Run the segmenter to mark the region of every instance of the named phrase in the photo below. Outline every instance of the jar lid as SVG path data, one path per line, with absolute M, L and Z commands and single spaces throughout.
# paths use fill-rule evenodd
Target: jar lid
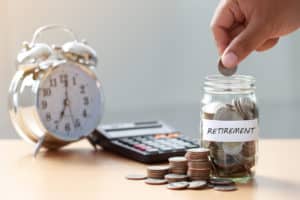
M 210 75 L 205 78 L 204 84 L 204 88 L 205 92 L 212 93 L 247 93 L 254 92 L 256 88 L 255 87 L 255 79 L 253 76 L 245 75 L 235 75 L 228 77 L 221 75 Z

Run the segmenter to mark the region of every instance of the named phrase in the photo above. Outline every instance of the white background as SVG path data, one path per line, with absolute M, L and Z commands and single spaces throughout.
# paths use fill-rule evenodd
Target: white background
M 106 105 L 105 122 L 110 122 L 153 119 L 162 119 L 181 129 L 187 134 L 193 137 L 198 137 L 199 117 L 199 104 L 202 93 L 201 85 L 204 77 L 209 74 L 216 73 L 217 52 L 209 28 L 210 20 L 218 1 L 214 0 L 207 1 L 191 0 L 91 0 L 86 1 L 72 0 L 28 0 L 24 1 L 16 0 L 0 0 L 0 76 L 1 80 L 0 89 L 2 100 L 0 110 L 1 123 L 0 130 L 0 137 L 7 138 L 17 137 L 8 118 L 7 107 L 7 92 L 10 80 L 15 72 L 14 61 L 23 40 L 30 40 L 34 29 L 42 25 L 52 23 L 64 24 L 72 28 L 79 36 L 86 38 L 98 53 L 101 64 L 98 71 L 104 86 L 106 99 Z M 277 47 L 266 53 L 259 54 L 255 53 L 240 65 L 240 73 L 254 75 L 257 79 L 257 92 L 261 107 L 262 137 L 296 137 L 300 135 L 295 131 L 299 110 L 297 104 L 300 98 L 300 69 L 298 65 L 300 38 L 299 32 L 289 37 L 283 38 Z M 57 38 L 58 32 L 47 34 L 50 41 L 62 41 L 67 37 Z

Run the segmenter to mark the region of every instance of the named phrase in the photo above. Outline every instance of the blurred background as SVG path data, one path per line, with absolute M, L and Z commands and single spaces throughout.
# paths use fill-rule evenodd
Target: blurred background
M 74 30 L 80 38 L 86 38 L 90 45 L 94 47 L 98 54 L 100 62 L 98 73 L 102 81 L 105 93 L 105 113 L 103 123 L 138 120 L 149 120 L 160 119 L 169 123 L 191 137 L 195 138 L 199 136 L 200 102 L 202 95 L 202 85 L 205 75 L 217 73 L 216 65 L 218 57 L 209 26 L 210 21 L 218 1 L 214 0 L 207 1 L 191 0 L 151 0 L 146 1 L 136 0 L 91 0 L 87 1 L 79 0 L 28 0 L 24 1 L 14 0 L 0 0 L 0 77 L 1 81 L 0 88 L 2 99 L 0 110 L 1 121 L 0 132 L 0 138 L 14 138 L 18 137 L 10 122 L 7 110 L 7 97 L 9 84 L 15 72 L 15 61 L 17 53 L 20 49 L 22 41 L 30 40 L 35 29 L 46 24 L 64 24 Z M 298 103 L 300 99 L 300 71 L 298 60 L 300 53 L 300 31 L 282 39 L 276 47 L 266 53 L 254 53 L 239 66 L 239 73 L 253 75 L 257 80 L 257 96 L 259 100 L 261 119 L 261 138 L 293 138 L 300 137 L 297 127 L 300 110 Z M 52 42 L 61 42 L 68 38 L 58 38 L 57 33 L 47 34 L 47 38 Z

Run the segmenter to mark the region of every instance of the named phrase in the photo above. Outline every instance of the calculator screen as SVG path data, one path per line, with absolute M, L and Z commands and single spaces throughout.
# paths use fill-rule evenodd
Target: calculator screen
M 177 131 L 176 130 L 169 126 L 161 122 L 157 121 L 152 121 L 154 122 L 142 122 L 124 123 L 118 124 L 102 125 L 97 129 L 100 130 L 102 134 L 111 139 L 123 137 L 140 136 L 146 135 L 157 134 L 162 134 L 169 133 Z

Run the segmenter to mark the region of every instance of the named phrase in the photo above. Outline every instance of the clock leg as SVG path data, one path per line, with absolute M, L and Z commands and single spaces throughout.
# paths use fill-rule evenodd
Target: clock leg
M 87 136 L 86 138 L 88 141 L 93 147 L 96 152 L 97 150 L 97 145 L 91 137 L 92 136 Z
M 34 157 L 36 157 L 40 150 L 40 148 L 41 148 L 43 143 L 45 139 L 45 134 L 43 137 L 39 138 L 34 150 L 34 155 L 33 153 Z

